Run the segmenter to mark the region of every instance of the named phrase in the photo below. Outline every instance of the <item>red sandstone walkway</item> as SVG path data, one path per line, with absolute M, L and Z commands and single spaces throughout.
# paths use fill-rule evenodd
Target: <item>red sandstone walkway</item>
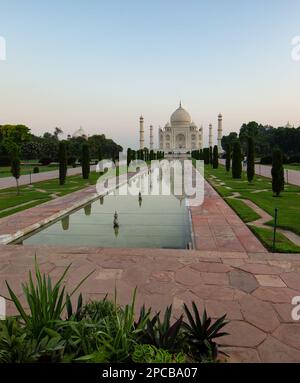
M 129 303 L 134 287 L 138 287 L 137 309 L 144 303 L 148 306 L 152 306 L 154 311 L 164 310 L 167 305 L 173 304 L 176 316 L 180 313 L 184 302 L 188 304 L 195 300 L 200 310 L 205 306 L 210 316 L 216 318 L 226 313 L 230 322 L 226 327 L 230 335 L 219 340 L 228 354 L 231 362 L 300 362 L 300 323 L 292 320 L 291 313 L 293 307 L 291 303 L 292 297 L 300 295 L 300 255 L 289 256 L 278 254 L 235 252 L 223 252 L 176 250 L 138 249 L 124 249 L 36 247 L 28 247 L 8 245 L 1 245 L 0 250 L 0 294 L 7 294 L 5 279 L 9 282 L 22 301 L 21 283 L 27 280 L 27 272 L 33 268 L 34 256 L 36 255 L 43 271 L 47 273 L 55 279 L 59 277 L 67 265 L 72 264 L 70 272 L 66 279 L 68 292 L 75 287 L 77 283 L 91 271 L 96 270 L 81 288 L 85 301 L 89 299 L 101 299 L 108 293 L 112 297 L 116 284 L 119 304 Z M 8 314 L 14 314 L 12 306 L 8 304 Z
M 263 246 L 250 230 L 230 207 L 209 184 L 205 180 L 205 198 L 202 206 L 191 207 L 191 213 L 194 232 L 195 245 L 198 250 L 227 251 L 250 252 L 267 252 Z

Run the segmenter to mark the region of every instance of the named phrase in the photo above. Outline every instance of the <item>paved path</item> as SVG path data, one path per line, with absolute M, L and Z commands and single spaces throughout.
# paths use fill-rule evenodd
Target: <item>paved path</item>
M 285 181 L 290 184 L 297 185 L 295 186 L 300 186 L 300 171 L 297 170 L 285 169 Z M 271 166 L 256 164 L 255 167 L 255 173 L 262 176 L 266 177 L 271 178 Z M 225 165 L 225 159 L 221 159 L 219 160 L 221 164 Z
M 134 287 L 138 287 L 137 312 L 143 303 L 152 307 L 154 312 L 165 309 L 167 305 L 173 303 L 175 317 L 182 312 L 183 303 L 190 305 L 194 300 L 201 312 L 205 306 L 212 319 L 227 313 L 229 323 L 225 329 L 230 335 L 218 340 L 225 352 L 230 355 L 230 362 L 300 362 L 300 323 L 292 320 L 291 313 L 293 307 L 291 303 L 292 297 L 300 295 L 300 256 L 262 253 L 144 249 L 122 249 L 51 247 L 42 246 L 36 247 L 24 246 L 0 245 L 0 293 L 7 296 L 6 279 L 23 303 L 21 283 L 27 280 L 29 270 L 33 270 L 35 254 L 43 272 L 49 274 L 54 280 L 58 279 L 67 265 L 72 264 L 69 274 L 66 278 L 69 293 L 90 271 L 96 270 L 81 287 L 85 302 L 90 299 L 101 299 L 108 293 L 112 299 L 116 284 L 118 295 L 118 302 L 122 304 L 129 303 Z M 16 312 L 9 302 L 6 309 L 9 315 Z
M 205 198 L 202 205 L 195 207 L 191 207 L 191 214 L 194 232 L 195 245 L 198 250 L 225 251 L 240 252 L 266 252 L 266 250 L 260 242 L 246 225 L 212 187 L 206 180 L 204 185 L 205 191 Z
M 33 174 L 31 174 L 31 183 L 48 180 L 55 179 L 57 179 L 59 175 L 59 171 L 58 170 L 54 170 L 52 171 L 44 172 Z M 3 177 L 5 178 L 0 178 L 0 189 L 4 189 L 6 188 L 13 187 L 17 184 L 16 183 L 15 179 L 12 177 Z M 22 175 L 19 180 L 19 184 L 21 185 L 25 185 L 30 184 L 30 175 L 28 174 L 26 175 Z M 76 175 L 81 174 L 81 166 L 79 166 L 75 168 L 68 168 L 68 172 L 67 175 Z M 94 171 L 96 168 L 95 164 L 91 166 L 91 171 Z

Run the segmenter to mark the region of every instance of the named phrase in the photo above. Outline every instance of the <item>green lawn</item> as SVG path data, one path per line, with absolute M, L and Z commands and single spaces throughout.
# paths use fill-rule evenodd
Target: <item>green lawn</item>
M 14 188 L 0 189 L 0 218 L 4 217 L 29 208 L 45 202 L 57 197 L 65 195 L 74 192 L 90 185 L 95 185 L 100 175 L 98 172 L 91 172 L 90 175 L 89 180 L 84 180 L 81 175 L 71 176 L 67 177 L 65 185 L 59 185 L 58 179 L 51 180 L 33 183 L 32 185 L 25 185 L 20 187 L 20 195 L 16 195 L 16 189 Z M 100 177 L 103 179 L 108 178 L 112 176 L 112 169 Z M 127 171 L 125 166 L 120 168 L 120 175 Z
M 276 234 L 276 239 L 275 252 L 289 253 L 293 253 L 296 252 L 300 253 L 300 247 L 295 245 L 288 239 L 282 234 L 278 231 Z M 273 231 L 271 230 L 266 229 L 258 227 L 250 226 L 250 228 L 257 237 L 258 237 L 268 250 L 272 251 L 273 247 Z
M 278 210 L 278 226 L 285 229 L 290 230 L 300 235 L 300 188 L 296 186 L 287 185 L 280 197 L 274 197 L 271 188 L 271 180 L 260 176 L 256 176 L 252 184 L 248 183 L 245 172 L 243 172 L 242 180 L 233 180 L 231 176 L 231 172 L 227 173 L 224 166 L 219 166 L 219 169 L 214 169 L 209 165 L 205 165 L 205 176 L 207 179 L 223 197 L 227 197 L 236 192 L 240 193 L 241 197 L 252 201 L 264 210 L 274 217 L 274 211 L 277 206 Z M 245 213 L 245 206 L 235 202 L 232 206 L 245 222 L 250 222 L 249 217 L 251 213 L 247 210 Z M 287 239 L 287 246 L 293 249 L 293 244 Z M 257 234 L 265 244 L 263 236 L 258 232 Z M 294 246 L 294 252 L 299 252 L 299 247 Z M 228 203 L 232 205 L 232 201 L 225 198 Z M 268 224 L 272 227 L 273 223 L 272 219 Z M 259 193 L 252 192 L 260 189 Z
M 288 165 L 284 165 L 284 168 L 287 169 L 295 170 L 300 171 L 300 164 L 290 164 Z
M 235 199 L 233 199 L 227 198 L 226 201 L 240 217 L 244 222 L 252 222 L 260 218 L 261 217 L 242 201 Z

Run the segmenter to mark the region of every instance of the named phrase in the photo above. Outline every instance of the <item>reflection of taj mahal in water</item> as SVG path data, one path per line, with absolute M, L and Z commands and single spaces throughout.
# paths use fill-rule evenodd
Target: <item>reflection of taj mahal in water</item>
M 189 151 L 203 148 L 203 127 L 198 128 L 198 126 L 193 122 L 189 113 L 182 107 L 180 102 L 179 106 L 173 113 L 170 118 L 170 120 L 163 128 L 159 128 L 158 135 L 158 150 L 169 152 L 185 153 Z M 222 135 L 222 126 L 223 118 L 221 114 L 218 115 L 218 128 L 217 141 L 219 152 L 222 151 L 221 143 Z M 144 131 L 144 120 L 142 116 L 140 118 L 140 149 L 145 148 Z M 208 146 L 214 146 L 212 131 L 212 123 L 209 126 L 209 139 Z M 154 149 L 153 144 L 153 126 L 150 124 L 150 150 Z

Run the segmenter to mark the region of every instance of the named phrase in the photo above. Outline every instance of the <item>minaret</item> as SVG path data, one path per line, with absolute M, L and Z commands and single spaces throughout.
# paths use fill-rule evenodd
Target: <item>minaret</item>
M 150 150 L 153 150 L 153 127 L 154 126 L 150 125 Z
M 213 146 L 212 131 L 212 124 L 209 124 L 209 147 L 212 147 Z
M 199 149 L 203 149 L 203 126 L 202 124 L 199 130 Z
M 222 137 L 222 129 L 223 117 L 221 113 L 218 116 L 218 152 L 221 153 L 222 151 L 222 147 L 221 143 Z
M 142 115 L 140 118 L 140 149 L 144 149 L 145 145 L 144 144 L 144 120 Z

